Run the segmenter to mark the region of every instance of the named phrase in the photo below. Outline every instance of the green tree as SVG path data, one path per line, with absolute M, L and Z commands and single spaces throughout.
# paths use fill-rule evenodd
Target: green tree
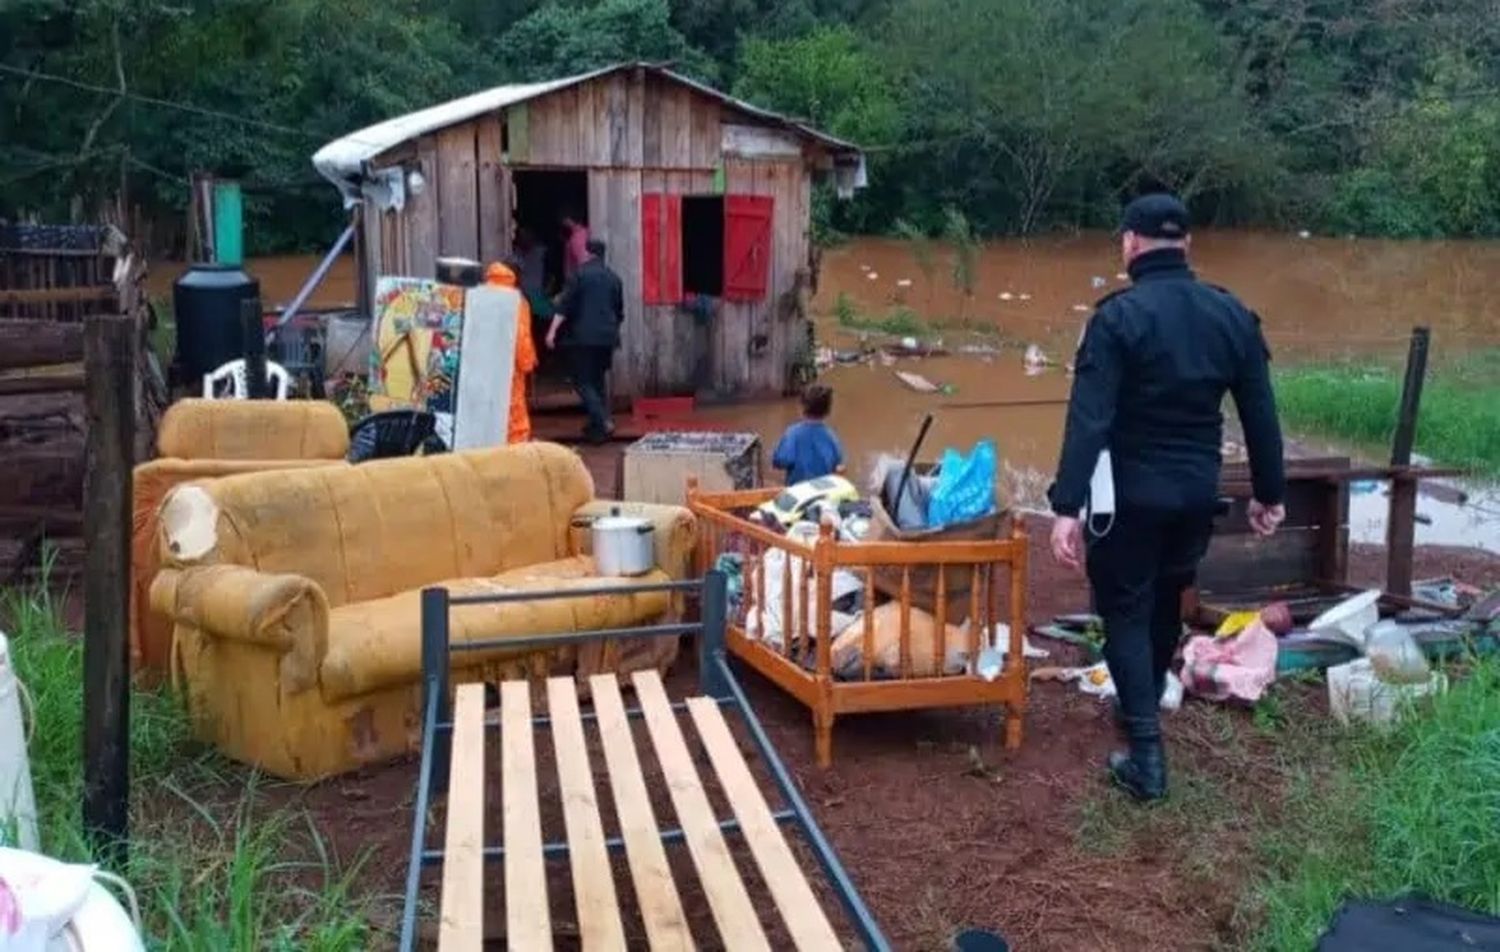
M 704 80 L 715 80 L 718 67 L 709 57 L 692 47 L 681 33 L 671 24 L 671 12 L 666 0 L 603 0 L 589 4 L 553 2 L 541 6 L 505 32 L 493 50 L 511 78 L 541 80 L 571 75 L 630 60 L 672 63 L 679 69 Z

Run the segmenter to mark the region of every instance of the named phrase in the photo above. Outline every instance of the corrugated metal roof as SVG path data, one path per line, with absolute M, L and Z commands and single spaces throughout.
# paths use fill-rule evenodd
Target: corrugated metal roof
M 689 87 L 732 108 L 766 122 L 785 128 L 814 140 L 835 151 L 858 155 L 860 149 L 854 144 L 819 131 L 797 121 L 750 104 L 663 67 L 642 63 L 624 63 L 569 77 L 538 83 L 504 85 L 423 109 L 369 126 L 325 145 L 313 157 L 313 163 L 319 172 L 348 195 L 354 193 L 369 161 L 392 148 L 416 138 L 505 108 L 627 69 L 641 69 Z

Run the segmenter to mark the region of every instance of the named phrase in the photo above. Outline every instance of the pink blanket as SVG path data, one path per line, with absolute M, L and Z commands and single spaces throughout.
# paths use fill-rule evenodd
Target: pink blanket
M 1257 619 L 1235 636 L 1220 640 L 1209 636 L 1195 636 L 1189 640 L 1183 650 L 1182 682 L 1187 690 L 1210 700 L 1237 700 L 1249 703 L 1255 703 L 1275 678 L 1278 646 L 1275 636 Z

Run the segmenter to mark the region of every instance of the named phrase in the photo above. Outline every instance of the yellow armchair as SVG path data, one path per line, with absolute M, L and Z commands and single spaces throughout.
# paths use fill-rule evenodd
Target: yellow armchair
M 157 556 L 158 510 L 170 490 L 186 482 L 270 470 L 341 464 L 348 449 L 348 427 L 341 413 L 332 404 L 321 401 L 252 401 L 187 399 L 171 405 L 162 419 L 157 438 L 158 458 L 136 465 L 133 478 L 133 518 L 129 631 L 132 668 L 154 678 L 165 675 L 169 661 L 172 626 L 170 617 L 153 610 L 149 590 L 161 564 Z

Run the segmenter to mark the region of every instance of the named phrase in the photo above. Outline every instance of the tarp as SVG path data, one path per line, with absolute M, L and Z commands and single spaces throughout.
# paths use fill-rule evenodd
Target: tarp
M 1455 905 L 1409 897 L 1388 901 L 1351 901 L 1342 906 L 1316 947 L 1319 952 L 1475 952 L 1479 950 L 1500 950 L 1500 918 L 1473 912 Z

